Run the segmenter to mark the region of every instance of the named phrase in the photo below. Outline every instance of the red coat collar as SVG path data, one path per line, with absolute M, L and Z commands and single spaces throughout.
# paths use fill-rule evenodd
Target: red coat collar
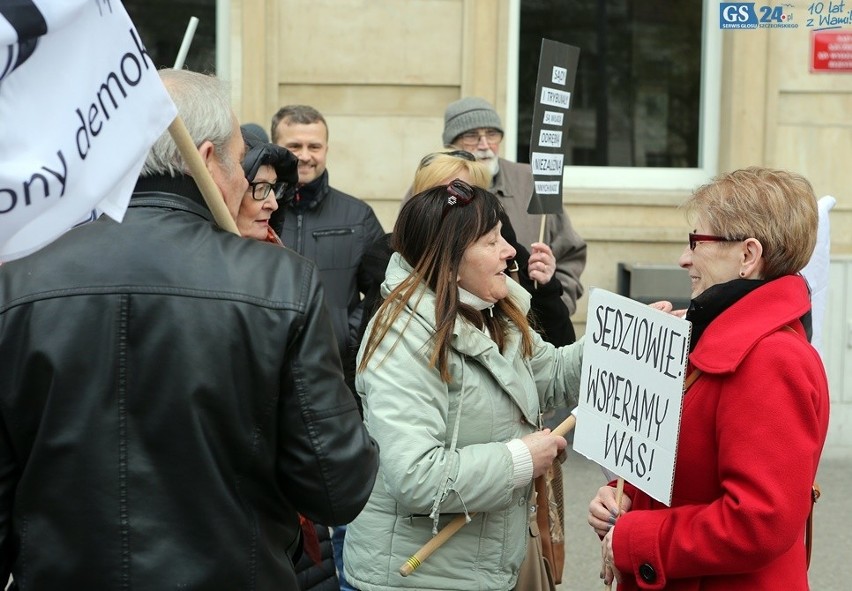
M 705 330 L 690 356 L 691 364 L 704 372 L 715 373 L 726 373 L 734 371 L 757 342 L 786 325 L 791 325 L 804 339 L 805 333 L 799 319 L 811 309 L 811 303 L 805 279 L 797 275 L 788 275 L 772 281 L 748 294 L 718 316 Z

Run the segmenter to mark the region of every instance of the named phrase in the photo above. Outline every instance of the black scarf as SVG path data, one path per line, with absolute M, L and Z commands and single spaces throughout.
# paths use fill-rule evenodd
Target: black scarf
M 303 211 L 314 208 L 325 194 L 327 187 L 327 182 L 328 172 L 326 169 L 319 177 L 308 183 L 297 187 L 294 199 L 290 202 L 290 206 L 297 211 Z
M 712 286 L 692 300 L 686 315 L 686 319 L 692 322 L 691 338 L 689 351 L 692 352 L 701 335 L 708 325 L 724 311 L 744 296 L 768 282 L 767 280 L 758 280 L 737 279 L 724 283 Z M 812 336 L 812 310 L 808 310 L 800 319 L 809 343 Z M 810 285 L 808 289 L 810 294 Z
M 693 351 L 700 337 L 711 322 L 732 305 L 751 292 L 768 282 L 764 280 L 736 279 L 731 281 L 711 286 L 692 300 L 686 314 L 686 319 L 692 322 L 690 345 L 689 351 Z

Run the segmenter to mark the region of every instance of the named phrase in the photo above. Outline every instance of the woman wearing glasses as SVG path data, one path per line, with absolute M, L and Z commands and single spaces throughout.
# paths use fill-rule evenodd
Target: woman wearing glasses
M 685 317 L 692 322 L 687 388 L 684 399 L 671 508 L 663 505 L 627 484 L 619 516 L 612 487 L 603 487 L 590 505 L 589 523 L 601 537 L 606 580 L 619 579 L 618 590 L 645 589 L 728 591 L 764 589 L 807 590 L 806 522 L 812 507 L 812 487 L 826 435 L 829 412 L 828 385 L 820 357 L 807 341 L 805 327 L 811 309 L 807 284 L 798 273 L 809 259 L 815 243 L 818 216 L 816 198 L 809 182 L 795 173 L 753 167 L 720 176 L 694 193 L 685 208 L 695 228 L 679 261 L 692 280 L 692 300 Z
M 343 556 L 348 583 L 364 591 L 383 591 L 394 589 L 512 590 L 525 552 L 532 478 L 543 474 L 566 444 L 565 439 L 540 428 L 540 413 L 553 407 L 576 405 L 581 365 L 582 344 L 557 348 L 541 339 L 527 324 L 530 294 L 505 274 L 515 251 L 500 235 L 502 206 L 492 193 L 459 180 L 417 194 L 403 205 L 392 235 L 393 251 L 381 292 L 385 299 L 371 322 L 359 351 L 356 386 L 363 403 L 365 425 L 381 446 L 381 472 L 366 508 L 349 527 Z M 401 577 L 398 568 L 459 513 L 472 520 L 408 577 Z
M 282 242 L 268 222 L 271 213 L 278 209 L 278 200 L 291 198 L 298 179 L 298 160 L 289 150 L 262 140 L 244 132 L 247 150 L 242 164 L 249 186 L 242 200 L 236 221 L 239 232 L 244 237 L 272 243 L 281 246 Z M 299 514 L 303 552 L 295 567 L 300 589 L 317 588 L 338 588 L 338 582 L 332 555 L 328 527 L 315 524 Z
M 269 224 L 270 215 L 279 208 L 278 200 L 285 198 L 290 194 L 290 188 L 295 186 L 298 179 L 297 160 L 289 151 L 276 145 L 263 142 L 245 135 L 247 150 L 243 163 L 243 167 L 249 186 L 242 199 L 236 221 L 238 230 L 243 237 L 280 244 L 280 240 Z

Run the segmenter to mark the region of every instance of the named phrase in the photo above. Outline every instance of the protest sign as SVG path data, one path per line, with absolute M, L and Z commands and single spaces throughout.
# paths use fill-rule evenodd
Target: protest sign
M 120 222 L 149 148 L 176 117 L 176 111 L 134 26 L 120 2 L 107 0 L 74 0 L 54 3 L 47 0 L 21 0 L 13 10 L 0 9 L 0 47 L 5 47 L 0 75 L 0 262 L 22 257 L 45 245 L 98 210 Z
M 579 56 L 579 48 L 543 38 L 541 47 L 530 143 L 530 163 L 532 168 L 535 189 L 528 208 L 529 214 L 563 213 L 562 202 L 562 183 L 564 160 L 567 153 L 567 114 L 570 107 Z
M 666 505 L 670 505 L 679 430 L 691 325 L 688 321 L 602 289 L 593 289 L 590 295 L 574 449 Z

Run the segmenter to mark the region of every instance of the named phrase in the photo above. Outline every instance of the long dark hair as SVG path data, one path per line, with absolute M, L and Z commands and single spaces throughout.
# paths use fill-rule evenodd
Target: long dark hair
M 459 301 L 457 280 L 462 259 L 466 249 L 475 241 L 496 227 L 503 209 L 497 197 L 485 190 L 456 180 L 452 183 L 431 188 L 416 195 L 404 204 L 397 219 L 390 244 L 413 268 L 413 272 L 392 291 L 378 310 L 358 371 L 363 371 L 381 341 L 423 283 L 435 294 L 436 331 L 432 337 L 433 347 L 430 356 L 430 367 L 438 367 L 443 381 L 449 383 L 450 377 L 447 362 L 455 321 L 459 315 L 479 328 L 486 327 L 502 353 L 510 324 L 516 325 L 522 334 L 522 352 L 525 357 L 532 356 L 532 335 L 526 316 L 509 296 L 494 304 L 494 314 L 485 314 Z M 453 192 L 462 189 L 465 197 L 456 198 Z

